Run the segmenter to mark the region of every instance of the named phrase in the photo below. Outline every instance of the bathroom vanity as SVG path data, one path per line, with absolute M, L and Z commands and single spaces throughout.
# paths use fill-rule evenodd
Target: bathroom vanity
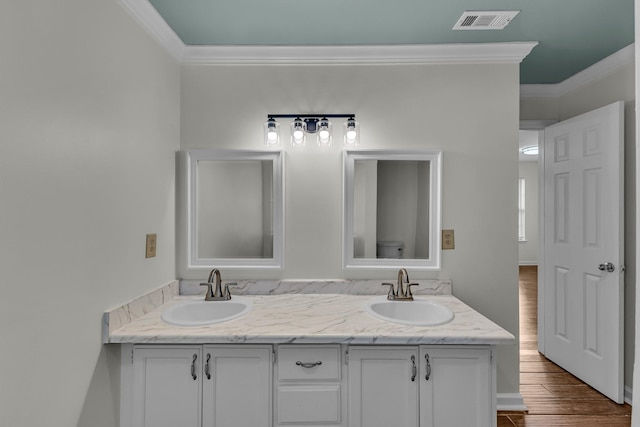
M 454 320 L 439 326 L 411 326 L 383 321 L 369 315 L 362 307 L 374 296 L 343 293 L 283 293 L 274 295 L 244 295 L 253 302 L 251 312 L 234 320 L 206 326 L 180 327 L 169 325 L 161 320 L 162 313 L 173 306 L 202 296 L 177 296 L 131 322 L 107 330 L 106 342 L 121 344 L 121 426 L 265 427 L 272 426 L 411 427 L 496 426 L 495 345 L 515 343 L 513 336 L 451 295 L 432 295 L 415 297 L 435 301 L 453 310 Z M 379 282 L 374 289 L 380 293 Z
M 125 347 L 128 360 L 123 362 L 123 386 L 131 388 L 122 408 L 130 417 L 132 426 L 256 426 L 351 426 L 356 427 L 397 426 L 493 426 L 495 422 L 495 387 L 492 380 L 494 367 L 491 346 L 393 346 L 365 345 L 351 346 L 334 344 L 316 345 L 134 345 Z

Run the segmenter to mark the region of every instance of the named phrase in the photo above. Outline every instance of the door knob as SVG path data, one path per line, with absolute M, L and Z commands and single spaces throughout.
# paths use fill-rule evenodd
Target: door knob
M 609 262 L 606 263 L 602 264 L 601 263 L 598 267 L 600 271 L 614 272 L 615 271 L 615 267 L 613 263 Z

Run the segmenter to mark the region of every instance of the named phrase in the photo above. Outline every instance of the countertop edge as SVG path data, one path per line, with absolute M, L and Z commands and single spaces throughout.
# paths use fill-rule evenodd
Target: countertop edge
M 473 309 L 452 295 L 429 296 L 443 302 L 455 312 L 455 319 L 448 324 L 432 327 L 411 327 L 382 321 L 369 316 L 362 308 L 362 303 L 372 296 L 335 294 L 286 294 L 282 295 L 254 296 L 259 308 L 239 319 L 207 327 L 177 327 L 165 324 L 160 318 L 163 306 L 110 333 L 105 342 L 112 344 L 285 344 L 289 343 L 306 344 L 421 345 L 512 345 L 516 343 L 515 336 Z M 197 297 L 177 296 L 168 304 L 177 304 L 181 301 L 192 300 Z M 292 305 L 291 299 L 298 300 Z M 283 332 L 275 334 L 271 331 Z

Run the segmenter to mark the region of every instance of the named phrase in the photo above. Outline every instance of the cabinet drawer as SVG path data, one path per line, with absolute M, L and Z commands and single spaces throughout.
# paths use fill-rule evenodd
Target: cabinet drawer
M 340 385 L 319 385 L 317 386 L 282 386 L 278 387 L 278 406 L 277 411 L 278 423 L 285 424 L 340 424 Z
M 340 345 L 322 346 L 316 346 L 282 345 L 278 347 L 278 381 L 312 381 L 316 380 L 327 381 L 339 381 L 341 376 L 340 351 Z

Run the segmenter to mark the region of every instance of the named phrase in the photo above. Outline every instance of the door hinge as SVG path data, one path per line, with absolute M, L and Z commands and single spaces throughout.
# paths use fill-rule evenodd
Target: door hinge
M 348 365 L 349 363 L 349 352 L 348 348 L 345 352 L 345 365 Z
M 132 347 L 131 352 L 131 362 L 133 365 L 134 359 L 134 350 Z
M 272 348 L 272 363 L 275 365 L 276 364 L 277 356 L 275 348 Z

